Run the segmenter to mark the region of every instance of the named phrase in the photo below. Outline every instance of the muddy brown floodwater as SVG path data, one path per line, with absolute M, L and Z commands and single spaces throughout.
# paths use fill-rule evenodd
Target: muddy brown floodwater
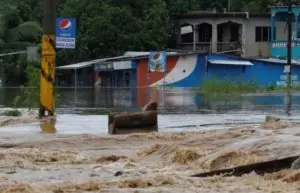
M 52 192 L 56 193 L 87 192 L 130 192 L 134 193 L 143 192 L 190 192 L 253 192 L 300 192 L 300 171 L 287 170 L 263 176 L 259 176 L 253 173 L 239 177 L 226 177 L 219 176 L 204 178 L 191 178 L 190 175 L 206 171 L 258 162 L 283 157 L 300 154 L 300 127 L 292 124 L 283 124 L 279 126 L 265 124 L 261 126 L 240 126 L 229 129 L 201 132 L 154 133 L 117 136 L 83 135 L 49 135 L 48 140 L 32 139 L 26 142 L 12 143 L 13 138 L 0 138 L 0 193 L 16 192 L 37 193 Z

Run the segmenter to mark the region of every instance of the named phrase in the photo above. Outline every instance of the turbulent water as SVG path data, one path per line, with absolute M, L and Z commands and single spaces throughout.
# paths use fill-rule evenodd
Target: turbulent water
M 287 125 L 275 126 L 269 125 L 268 127 L 240 126 L 222 130 L 185 132 L 179 132 L 173 133 L 167 132 L 148 134 L 135 134 L 120 136 L 87 135 L 60 135 L 37 139 L 32 138 L 22 142 L 15 142 L 13 137 L 1 138 L 0 183 L 0 192 L 26 192 L 31 193 L 56 192 L 195 192 L 298 192 L 300 187 L 298 180 L 300 174 L 296 171 L 288 170 L 262 176 L 251 174 L 240 177 L 233 177 L 227 178 L 220 176 L 199 179 L 189 177 L 190 175 L 201 172 L 258 162 L 293 155 L 300 155 L 300 126 Z
M 48 129 L 43 126 L 48 120 L 39 121 L 36 117 L 36 111 L 29 112 L 23 108 L 23 117 L 10 117 L 0 116 L 0 192 L 50 193 L 91 192 L 173 192 L 212 192 L 300 192 L 300 186 L 298 182 L 300 174 L 298 171 L 288 170 L 262 176 L 253 173 L 238 177 L 226 177 L 219 176 L 204 178 L 191 178 L 191 174 L 253 163 L 300 154 L 300 148 L 299 101 L 296 94 L 292 96 L 291 104 L 286 103 L 285 94 L 259 95 L 243 96 L 246 98 L 217 98 L 211 101 L 201 100 L 193 95 L 179 95 L 177 92 L 176 97 L 170 95 L 169 99 L 160 105 L 159 116 L 159 132 L 155 133 L 112 136 L 107 135 L 107 117 L 106 112 L 112 110 L 140 110 L 140 106 L 130 106 L 119 105 L 120 98 L 113 99 L 115 105 L 92 105 L 88 97 L 81 98 L 82 106 L 66 102 L 59 105 L 55 127 Z M 282 122 L 270 124 L 263 122 L 266 115 L 276 115 L 283 119 Z M 65 94 L 63 100 L 68 102 L 69 95 Z M 7 100 L 2 106 L 9 106 Z M 6 110 L 0 108 L 0 113 Z

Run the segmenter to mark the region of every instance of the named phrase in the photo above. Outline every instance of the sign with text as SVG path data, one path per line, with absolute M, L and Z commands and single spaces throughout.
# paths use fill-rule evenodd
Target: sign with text
M 94 70 L 98 71 L 113 70 L 114 68 L 112 61 L 111 63 L 99 64 L 94 66 Z
M 272 48 L 287 48 L 287 42 L 273 42 L 272 44 Z M 298 42 L 292 42 L 292 47 L 300 47 L 300 41 Z
M 74 49 L 76 45 L 76 19 L 74 18 L 57 18 L 56 21 L 56 48 L 69 49 Z
M 286 85 L 287 81 L 287 77 L 288 79 L 287 75 L 282 75 L 281 74 L 280 79 L 279 81 L 276 81 L 277 86 L 286 86 L 287 84 Z M 299 80 L 297 75 L 292 75 L 291 78 L 291 84 L 293 85 L 297 85 L 299 84 Z

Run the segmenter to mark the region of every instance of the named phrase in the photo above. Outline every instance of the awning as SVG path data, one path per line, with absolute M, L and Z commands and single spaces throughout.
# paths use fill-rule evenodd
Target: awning
M 273 58 L 270 58 L 266 59 L 256 59 L 259 61 L 269 62 L 273 63 L 282 64 L 287 64 L 287 60 L 285 59 Z M 293 65 L 300 65 L 300 61 L 299 61 L 292 59 L 291 62 Z
M 249 61 L 243 60 L 221 60 L 215 59 L 211 59 L 207 61 L 212 64 L 225 65 L 240 65 L 247 66 L 252 65 L 254 64 Z

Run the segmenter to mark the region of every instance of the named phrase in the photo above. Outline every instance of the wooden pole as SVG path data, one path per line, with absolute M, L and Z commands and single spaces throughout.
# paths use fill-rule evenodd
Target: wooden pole
M 42 117 L 49 116 L 53 116 L 55 113 L 54 89 L 55 83 L 55 58 L 56 54 L 55 49 L 55 35 L 56 13 L 56 0 L 44 0 L 43 28 L 44 32 L 42 39 L 42 47 L 41 68 L 40 91 L 40 105 L 39 116 Z
M 292 66 L 291 62 L 292 54 L 292 21 L 293 17 L 292 10 L 291 0 L 288 0 L 288 16 L 287 20 L 288 26 L 288 34 L 287 51 L 287 69 L 288 67 L 287 74 L 287 87 L 291 88 L 291 70 Z

